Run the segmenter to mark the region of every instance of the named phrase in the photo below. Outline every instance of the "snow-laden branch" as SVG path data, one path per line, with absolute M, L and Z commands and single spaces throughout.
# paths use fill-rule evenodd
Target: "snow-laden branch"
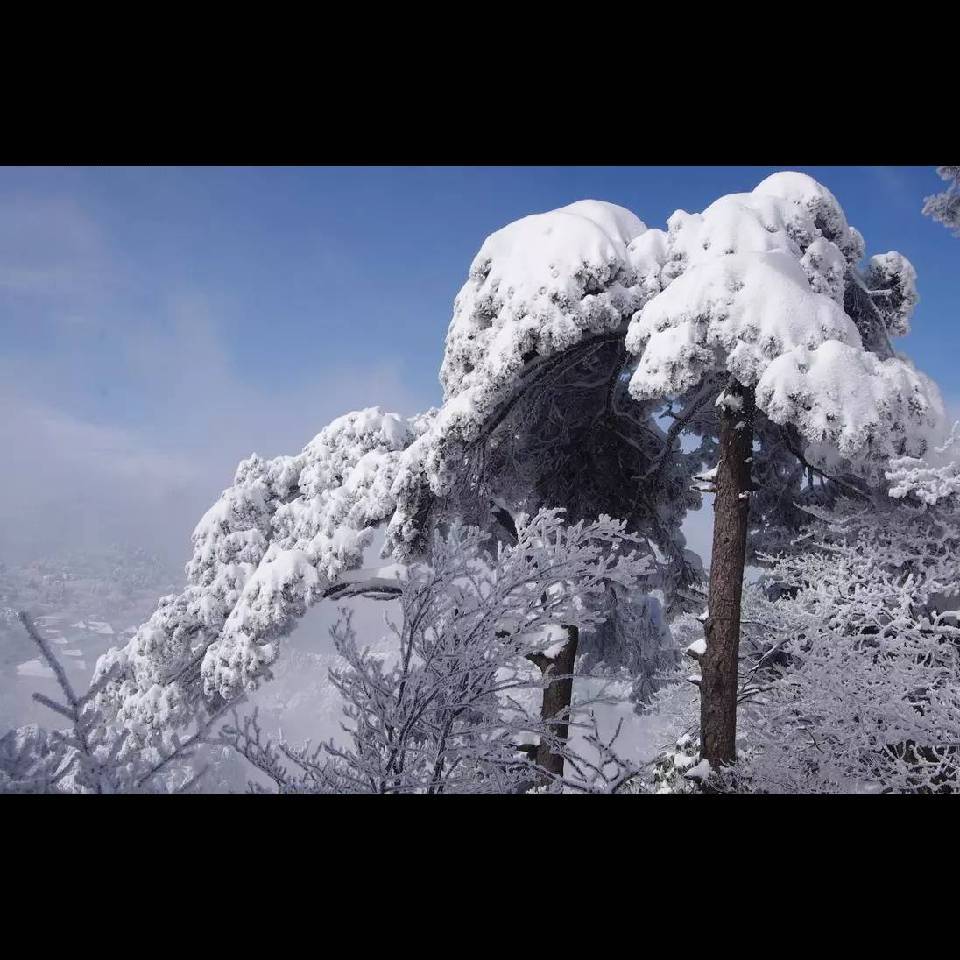
M 95 677 L 103 683 L 96 702 L 107 716 L 116 715 L 147 742 L 152 732 L 173 729 L 196 716 L 202 695 L 214 710 L 221 701 L 230 701 L 264 677 L 279 653 L 278 641 L 301 614 L 348 571 L 359 566 L 375 526 L 389 517 L 397 504 L 392 488 L 401 453 L 424 426 L 424 417 L 408 421 L 372 408 L 336 419 L 296 456 L 266 461 L 254 456 L 239 465 L 234 483 L 201 520 L 193 534 L 194 556 L 187 566 L 188 582 L 183 593 L 162 598 L 158 609 L 124 648 L 111 650 L 98 661 Z
M 937 171 L 941 178 L 949 184 L 948 190 L 926 197 L 922 212 L 951 230 L 954 236 L 960 237 L 960 166 L 954 165 L 938 166 Z
M 892 335 L 904 334 L 917 299 L 913 267 L 897 252 L 871 258 L 864 284 L 855 267 L 864 250 L 861 236 L 847 224 L 841 208 L 829 191 L 802 174 L 781 173 L 768 178 L 751 193 L 722 197 L 701 214 L 676 213 L 670 220 L 664 242 L 667 253 L 661 272 L 662 291 L 636 312 L 625 342 L 640 357 L 629 388 L 637 399 L 677 396 L 694 387 L 709 373 L 727 372 L 755 391 L 758 409 L 777 425 L 795 427 L 807 446 L 803 456 L 823 469 L 844 464 L 871 475 L 891 457 L 923 454 L 944 429 L 943 403 L 934 384 L 879 341 L 857 310 L 854 317 L 845 312 L 845 290 L 854 286 L 869 300 L 868 285 L 889 294 L 870 302 L 871 319 Z

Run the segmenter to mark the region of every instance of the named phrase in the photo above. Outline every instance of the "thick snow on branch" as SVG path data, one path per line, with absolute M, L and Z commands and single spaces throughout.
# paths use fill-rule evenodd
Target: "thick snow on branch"
M 570 347 L 588 333 L 615 329 L 637 309 L 645 297 L 640 277 L 632 261 L 631 244 L 647 230 L 637 217 L 621 207 L 598 201 L 581 201 L 563 208 L 517 220 L 488 237 L 471 265 L 468 280 L 457 296 L 440 374 L 447 403 L 455 397 L 470 398 L 454 409 L 466 417 L 474 407 L 481 413 L 488 405 L 490 394 L 519 373 L 533 356 L 544 358 Z
M 858 457 L 884 459 L 895 453 L 924 451 L 934 430 L 942 426 L 945 413 L 938 389 L 931 380 L 914 369 L 908 361 L 897 358 L 882 361 L 858 347 L 832 340 L 812 350 L 801 346 L 777 358 L 766 368 L 756 387 L 757 403 L 776 424 L 794 424 L 809 443 L 807 459 L 830 469 L 834 450 L 847 461 L 855 462 Z
M 626 339 L 628 349 L 641 356 L 630 383 L 630 394 L 639 399 L 676 396 L 691 388 L 710 372 L 728 373 L 756 391 L 758 408 L 777 424 L 795 426 L 809 445 L 808 458 L 825 467 L 838 455 L 855 469 L 896 456 L 922 454 L 943 429 L 943 405 L 935 385 L 889 348 L 887 334 L 904 334 L 917 299 L 914 269 L 900 253 L 873 257 L 863 278 L 855 271 L 864 249 L 862 236 L 848 224 L 834 196 L 805 174 L 781 173 L 764 180 L 752 193 L 725 196 L 697 215 L 679 211 L 670 218 L 664 241 L 666 256 L 658 278 L 662 291 L 634 315 Z M 844 310 L 850 285 L 860 291 L 853 317 Z
M 520 219 L 488 237 L 471 265 L 468 278 L 456 299 L 440 374 L 445 402 L 428 430 L 408 450 L 402 459 L 397 486 L 398 508 L 388 530 L 388 544 L 401 554 L 423 536 L 424 514 L 433 498 L 448 495 L 453 485 L 477 466 L 465 446 L 483 442 L 503 421 L 521 398 L 535 395 L 537 386 L 557 379 L 579 362 L 588 366 L 593 352 L 608 343 L 620 343 L 630 317 L 656 289 L 648 287 L 650 252 L 644 242 L 646 227 L 635 215 L 620 207 L 600 201 L 581 201 L 557 210 Z M 613 367 L 600 371 L 600 397 L 607 380 L 617 387 L 618 370 Z
M 960 237 L 960 166 L 954 165 L 938 166 L 937 171 L 941 178 L 949 184 L 946 191 L 926 197 L 922 212 L 950 229 L 955 236 Z
M 890 496 L 899 499 L 914 498 L 931 506 L 941 501 L 960 498 L 960 422 L 954 424 L 951 434 L 945 443 L 931 450 L 924 458 L 904 457 L 891 460 L 886 476 L 890 484 Z
M 870 293 L 875 294 L 875 305 L 883 320 L 889 334 L 893 336 L 903 336 L 909 333 L 911 316 L 919 299 L 916 283 L 917 277 L 914 267 L 902 254 L 893 251 L 871 257 L 864 275 L 864 283 Z
M 267 461 L 255 455 L 239 465 L 234 484 L 204 516 L 193 533 L 194 554 L 187 566 L 188 583 L 183 593 L 162 598 L 157 610 L 124 648 L 111 650 L 99 660 L 94 679 L 113 675 L 100 697 L 102 706 L 110 702 L 128 724 L 150 726 L 177 723 L 188 709 L 198 674 L 207 693 L 230 699 L 251 686 L 278 656 L 277 638 L 345 571 L 359 566 L 375 525 L 391 515 L 396 503 L 391 488 L 401 453 L 423 424 L 370 408 L 334 420 L 296 456 L 283 456 Z
M 647 305 L 631 325 L 627 340 L 628 348 L 642 354 L 631 384 L 631 393 L 639 399 L 680 393 L 699 382 L 706 371 L 726 369 L 747 385 L 755 384 L 773 359 L 800 346 L 814 349 L 830 339 L 860 344 L 856 327 L 834 300 L 813 292 L 798 260 L 787 253 L 728 254 L 692 267 Z

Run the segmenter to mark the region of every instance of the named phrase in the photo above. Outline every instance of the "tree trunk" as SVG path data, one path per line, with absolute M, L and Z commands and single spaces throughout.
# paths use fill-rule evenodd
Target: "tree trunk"
M 719 457 L 715 479 L 716 492 L 705 651 L 701 658 L 701 757 L 714 764 L 734 763 L 736 756 L 736 716 L 738 689 L 738 655 L 748 513 L 751 487 L 751 465 L 754 415 L 754 391 L 734 381 L 722 395 L 730 401 L 720 405 L 720 430 Z
M 549 729 L 560 741 L 567 742 L 569 711 L 572 702 L 573 674 L 574 670 L 579 636 L 579 632 L 576 626 L 565 627 L 568 632 L 568 640 L 554 659 L 546 661 L 546 666 L 541 665 L 541 670 L 546 680 L 552 675 L 568 675 L 550 683 L 544 688 L 541 716 L 545 729 Z M 548 743 L 541 742 L 537 750 L 536 761 L 539 766 L 549 773 L 562 777 L 564 770 L 564 757 L 551 752 Z M 553 719 L 559 716 L 566 718 L 561 722 L 553 723 Z
M 548 658 L 541 653 L 528 655 L 528 659 L 537 665 L 545 681 L 541 711 L 541 719 L 544 729 L 565 743 L 569 732 L 569 712 L 572 701 L 573 678 L 580 631 L 576 626 L 565 626 L 569 638 L 555 658 Z M 552 752 L 547 738 L 542 737 L 539 746 L 527 748 L 528 753 L 545 774 L 538 783 L 530 782 L 522 785 L 521 792 L 537 786 L 550 783 L 554 777 L 563 777 L 564 761 L 562 755 Z M 550 681 L 550 676 L 560 676 L 558 680 Z M 554 722 L 558 715 L 562 720 Z

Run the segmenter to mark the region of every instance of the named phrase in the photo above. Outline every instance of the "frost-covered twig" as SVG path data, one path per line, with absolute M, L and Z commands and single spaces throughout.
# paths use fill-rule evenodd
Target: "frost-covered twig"
M 635 588 L 652 569 L 649 558 L 629 549 L 637 540 L 618 522 L 605 517 L 591 524 L 564 524 L 559 510 L 516 517 L 516 543 L 487 550 L 488 537 L 477 529 L 454 525 L 445 537 L 436 536 L 429 564 L 412 564 L 401 584 L 401 621 L 392 627 L 397 648 L 388 662 L 359 645 L 348 609 L 330 632 L 345 666 L 331 671 L 331 679 L 344 700 L 346 746 L 330 742 L 312 753 L 264 740 L 255 716 L 224 730 L 224 738 L 285 792 L 306 790 L 390 793 L 514 792 L 538 785 L 559 788 L 577 783 L 580 790 L 595 790 L 600 777 L 611 787 L 622 782 L 627 768 L 617 767 L 612 742 L 603 742 L 581 717 L 586 704 L 542 717 L 535 696 L 553 684 L 572 681 L 572 674 L 552 671 L 559 635 L 572 628 L 598 623 L 603 612 L 585 601 L 601 595 L 611 583 Z M 540 740 L 540 749 L 579 765 L 584 777 L 567 781 L 546 771 L 535 759 L 530 740 Z M 599 766 L 572 753 L 567 730 L 587 731 L 587 741 L 602 757 Z

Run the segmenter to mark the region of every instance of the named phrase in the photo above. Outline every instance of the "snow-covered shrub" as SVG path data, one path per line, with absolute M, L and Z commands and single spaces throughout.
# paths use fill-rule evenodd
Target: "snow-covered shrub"
M 652 567 L 648 557 L 635 553 L 636 538 L 625 532 L 623 522 L 603 518 L 591 524 L 564 525 L 558 511 L 543 511 L 533 518 L 518 517 L 516 543 L 490 549 L 490 538 L 477 529 L 454 525 L 444 538 L 437 533 L 429 562 L 410 565 L 400 586 L 400 620 L 391 626 L 396 645 L 390 658 L 375 655 L 359 644 L 348 611 L 331 631 L 343 665 L 331 673 L 333 681 L 343 698 L 349 745 L 328 744 L 317 750 L 264 741 L 254 717 L 227 729 L 226 739 L 284 792 L 460 793 L 509 792 L 528 789 L 616 790 L 636 772 L 590 729 L 589 704 L 580 704 L 578 716 L 541 717 L 538 700 L 545 686 L 563 679 L 534 666 L 535 661 L 555 659 L 566 644 L 571 627 L 582 632 L 597 624 L 602 615 L 592 602 L 613 584 L 638 590 Z M 536 742 L 545 743 L 568 762 L 565 774 L 551 778 L 531 760 Z M 587 759 L 570 752 L 566 730 L 569 725 L 585 727 L 593 750 Z
M 697 793 L 703 778 L 709 775 L 709 764 L 699 758 L 700 740 L 686 733 L 678 739 L 672 749 L 664 751 L 657 757 L 654 767 L 651 791 L 657 794 L 684 794 Z
M 744 588 L 739 677 L 737 763 L 729 767 L 699 768 L 697 703 L 680 699 L 676 723 L 687 731 L 657 758 L 650 792 L 842 793 L 955 792 L 960 788 L 960 565 L 960 513 L 955 500 L 932 507 L 917 501 L 842 501 L 830 511 L 812 509 L 808 527 L 791 552 L 768 558 L 767 572 Z M 689 616 L 673 632 L 691 640 L 687 655 L 696 661 L 704 650 L 702 626 Z
M 960 438 L 958 434 L 960 423 L 956 423 L 945 443 L 932 449 L 923 457 L 902 457 L 891 460 L 886 475 L 889 485 L 889 495 L 895 498 L 921 502 L 931 506 L 943 501 L 960 499 Z
M 737 767 L 725 777 L 729 788 L 757 792 L 952 792 L 960 788 L 960 652 L 960 517 L 955 508 L 904 504 L 882 508 L 847 505 L 841 511 L 823 515 L 811 528 L 805 552 L 777 557 L 769 573 L 745 594 L 740 728 L 745 747 Z

